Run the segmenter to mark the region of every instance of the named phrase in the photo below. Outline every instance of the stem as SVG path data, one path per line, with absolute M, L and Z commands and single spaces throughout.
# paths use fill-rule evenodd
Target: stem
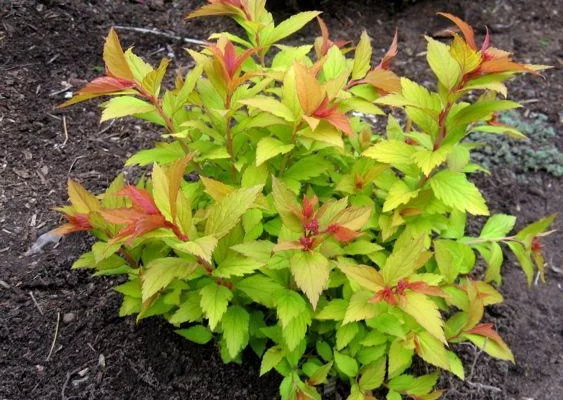
M 231 176 L 234 184 L 236 180 L 236 174 L 234 153 L 233 144 L 232 130 L 231 124 L 232 120 L 231 107 L 231 97 L 232 95 L 230 89 L 227 89 L 227 93 L 225 103 L 225 109 L 228 110 L 226 120 L 226 143 L 227 151 L 230 157 L 231 163 Z
M 139 268 L 139 265 L 135 260 L 132 255 L 125 247 L 126 246 L 121 246 L 120 251 L 122 255 L 125 259 L 129 265 L 131 267 L 135 269 Z
M 473 240 L 463 242 L 464 244 L 471 245 L 483 243 L 502 242 L 511 242 L 509 241 L 517 242 L 524 245 L 525 243 L 519 239 L 518 239 L 514 236 L 506 236 L 508 237 L 492 238 L 476 238 Z
M 143 97 L 150 101 L 155 108 L 158 113 L 164 120 L 166 129 L 168 133 L 174 133 L 175 131 L 174 125 L 172 120 L 164 111 L 162 107 L 161 99 L 148 92 L 137 83 L 136 88 L 140 93 Z M 178 141 L 183 150 L 187 155 L 190 152 L 187 144 L 180 139 Z
M 280 176 L 282 175 L 286 168 L 292 152 L 290 151 L 285 154 L 280 167 Z M 297 133 L 302 124 L 302 122 L 301 122 L 294 125 L 291 138 L 291 144 L 295 145 L 296 141 Z

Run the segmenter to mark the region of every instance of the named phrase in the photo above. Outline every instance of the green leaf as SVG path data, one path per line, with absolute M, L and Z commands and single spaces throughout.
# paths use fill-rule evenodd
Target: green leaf
M 368 255 L 383 250 L 383 247 L 376 243 L 371 242 L 366 240 L 356 240 L 347 246 L 343 249 L 344 253 L 350 255 Z
M 272 279 L 266 276 L 260 274 L 256 274 L 239 281 L 236 285 L 236 289 L 241 291 L 254 301 L 269 308 L 275 308 L 275 300 L 278 293 L 286 288 L 284 287 Z
M 229 194 L 222 200 L 213 204 L 209 213 L 205 229 L 206 235 L 212 235 L 219 239 L 228 234 L 238 223 L 245 212 L 253 205 L 262 189 L 263 185 L 259 185 L 249 188 L 239 189 Z
M 424 236 L 420 236 L 415 239 L 410 238 L 402 244 L 396 242 L 395 246 L 392 253 L 387 259 L 381 271 L 385 284 L 390 286 L 394 286 L 402 279 L 414 273 L 422 265 L 419 265 L 419 260 L 425 250 Z
M 260 376 L 265 374 L 275 367 L 284 359 L 285 353 L 280 346 L 275 346 L 270 348 L 266 351 L 262 357 L 261 367 L 260 368 Z
M 435 256 L 440 272 L 443 276 L 446 282 L 453 283 L 460 273 L 467 273 L 471 271 L 475 262 L 475 256 L 472 249 L 468 246 L 462 243 L 448 240 L 435 240 L 434 243 Z
M 323 157 L 319 155 L 313 155 L 311 156 L 305 157 L 298 160 L 288 168 L 284 175 L 284 179 L 289 179 L 301 182 L 302 181 L 306 181 L 324 174 L 330 171 L 332 164 Z
M 418 347 L 416 347 L 418 355 L 427 362 L 442 369 L 449 370 L 450 364 L 446 349 L 442 343 L 433 336 L 426 332 L 417 333 Z
M 492 114 L 501 111 L 503 111 L 521 107 L 521 105 L 513 101 L 503 100 L 481 100 L 460 110 L 460 111 L 450 116 L 448 124 L 454 127 L 464 126 L 471 123 L 483 120 L 489 119 Z
M 368 391 L 373 390 L 379 388 L 383 384 L 385 376 L 386 370 L 386 358 L 382 357 L 381 359 L 375 362 L 370 364 L 361 370 L 362 373 L 359 382 L 359 386 L 361 391 Z
M 478 348 L 483 349 L 486 353 L 495 358 L 502 360 L 510 361 L 514 363 L 514 357 L 511 351 L 504 342 L 500 344 L 495 341 L 488 338 L 484 336 L 473 334 L 464 333 L 462 336 L 470 341 L 475 344 Z
M 355 282 L 362 287 L 373 292 L 377 292 L 385 287 L 381 274 L 373 267 L 364 265 L 355 265 L 350 263 L 340 262 L 337 267 L 352 281 Z
M 369 291 L 358 291 L 352 295 L 344 317 L 343 324 L 347 324 L 351 322 L 364 320 L 372 318 L 377 314 L 377 308 L 375 304 L 368 302 L 375 295 Z
M 503 261 L 503 254 L 502 249 L 498 243 L 493 242 L 489 244 L 489 251 L 481 251 L 481 253 L 487 262 L 487 268 L 485 272 L 485 282 L 494 282 L 500 286 L 502 279 L 501 272 L 501 268 Z
M 449 370 L 460 379 L 463 380 L 465 379 L 465 375 L 464 368 L 462 362 L 458 356 L 453 352 L 451 351 L 447 351 L 447 355 L 449 363 Z
M 226 287 L 213 282 L 203 287 L 200 291 L 201 300 L 200 303 L 201 309 L 209 320 L 209 326 L 213 331 L 226 311 L 230 300 L 233 296 L 232 292 Z
M 142 279 L 142 299 L 145 301 L 162 289 L 169 285 L 174 279 L 184 278 L 191 274 L 199 266 L 192 260 L 185 259 L 174 257 L 156 259 L 150 262 L 145 269 Z
M 357 361 L 353 358 L 348 355 L 335 351 L 334 354 L 334 359 L 336 368 L 345 375 L 352 378 L 356 377 L 358 373 L 359 369 Z
M 179 307 L 173 315 L 168 319 L 170 323 L 174 325 L 178 325 L 185 322 L 192 322 L 199 321 L 202 316 L 202 312 L 200 304 L 200 296 L 198 292 L 190 292 L 185 300 Z
M 253 98 L 249 99 L 240 100 L 239 103 L 246 105 L 271 114 L 281 118 L 286 121 L 291 122 L 295 120 L 293 113 L 289 108 L 279 101 L 271 97 L 263 96 L 258 96 Z
M 307 12 L 303 12 L 296 14 L 285 20 L 275 27 L 271 34 L 265 38 L 261 38 L 263 39 L 262 46 L 269 46 L 289 36 L 303 28 L 306 24 L 318 16 L 321 12 L 313 11 L 309 11 Z
M 295 232 L 302 232 L 303 230 L 302 224 L 298 217 L 294 213 L 295 209 L 300 211 L 301 207 L 297 201 L 295 194 L 282 182 L 273 176 L 272 181 L 272 194 L 274 201 L 274 205 L 280 216 L 284 225 Z
M 321 254 L 317 252 L 310 252 L 300 251 L 291 256 L 290 261 L 291 272 L 298 287 L 304 292 L 315 310 L 321 292 L 327 287 L 329 279 L 330 267 L 328 260 Z
M 509 126 L 485 125 L 480 125 L 471 129 L 470 132 L 482 132 L 506 135 L 515 139 L 524 140 L 528 140 L 528 137 L 522 133 L 517 129 Z
M 356 323 L 351 323 L 338 327 L 336 331 L 336 350 L 341 350 L 345 348 L 355 337 L 359 331 L 359 325 Z
M 367 157 L 372 158 L 380 162 L 388 164 L 412 164 L 413 160 L 412 157 L 416 150 L 411 146 L 401 141 L 395 140 L 383 140 L 364 151 L 363 155 Z
M 171 245 L 172 248 L 181 252 L 185 252 L 194 256 L 201 258 L 211 264 L 213 252 L 217 246 L 218 240 L 213 236 L 205 236 L 194 240 L 186 242 L 173 242 Z
M 265 265 L 265 263 L 258 261 L 245 257 L 237 255 L 229 256 L 219 264 L 219 265 L 213 272 L 213 276 L 224 278 L 229 278 L 233 276 L 243 276 L 252 273 L 260 268 Z
M 135 97 L 129 96 L 121 96 L 117 97 L 114 97 L 101 105 L 103 109 L 100 123 L 111 119 L 118 118 L 126 116 L 154 111 L 156 109 L 153 105 Z
M 232 246 L 231 249 L 249 258 L 260 262 L 267 263 L 269 262 L 271 257 L 272 251 L 275 245 L 269 241 L 261 240 L 246 242 Z
M 310 376 L 309 382 L 313 385 L 317 386 L 318 385 L 326 383 L 328 375 L 331 372 L 333 364 L 333 361 L 330 361 L 330 362 L 317 368 L 314 373 Z
M 532 284 L 534 277 L 534 265 L 529 254 L 521 243 L 515 242 L 509 241 L 511 242 L 506 242 L 507 246 L 512 250 L 518 261 L 527 279 L 528 285 Z
M 365 30 L 363 31 L 359 42 L 356 48 L 355 53 L 354 62 L 352 72 L 352 79 L 357 80 L 362 78 L 366 75 L 370 68 L 370 65 L 372 53 L 372 47 L 370 42 L 370 38 Z
M 299 344 L 303 342 L 306 337 L 307 329 L 311 322 L 311 315 L 308 310 L 302 313 L 291 320 L 288 324 L 282 331 L 282 333 L 285 343 L 290 351 L 293 351 Z
M 243 308 L 239 306 L 230 306 L 223 316 L 221 323 L 223 330 L 223 336 L 225 339 L 229 353 L 232 358 L 235 358 L 242 349 L 248 344 L 249 334 L 248 335 L 250 317 L 247 311 Z
M 393 210 L 402 205 L 408 203 L 412 199 L 417 197 L 420 190 L 413 190 L 402 180 L 398 180 L 390 187 L 387 197 L 383 206 L 383 212 L 388 212 Z
M 412 357 L 414 353 L 413 349 L 408 348 L 403 345 L 403 341 L 399 339 L 395 339 L 391 344 L 389 349 L 388 362 L 388 372 L 389 378 L 393 378 L 399 375 L 409 368 L 412 363 Z
M 283 328 L 286 328 L 288 324 L 302 313 L 306 311 L 307 306 L 305 300 L 297 293 L 290 290 L 284 290 L 277 295 L 275 299 L 278 317 L 281 323 Z
M 213 337 L 211 331 L 206 327 L 202 325 L 196 325 L 189 328 L 176 330 L 176 332 L 185 338 L 189 340 L 198 344 L 205 344 L 209 342 Z
M 343 82 L 338 87 L 345 85 L 346 80 L 342 79 L 348 76 L 348 71 L 347 61 L 341 50 L 336 46 L 331 46 L 327 52 L 325 61 L 323 65 L 323 70 L 324 78 L 326 81 L 330 81 Z
M 516 217 L 504 214 L 497 214 L 490 217 L 483 228 L 479 237 L 482 238 L 500 238 L 505 236 L 513 229 L 516 222 Z
M 438 307 L 435 302 L 425 295 L 421 293 L 411 291 L 407 291 L 404 296 L 404 300 L 400 304 L 400 308 L 405 312 L 410 315 L 425 329 L 434 337 L 444 343 L 446 343 L 446 340 L 443 329 L 443 321 L 439 312 Z
M 449 152 L 452 149 L 448 146 L 442 146 L 437 150 L 433 151 L 424 149 L 416 151 L 412 157 L 416 164 L 422 171 L 426 175 L 424 176 L 429 176 L 432 171 L 446 160 Z
M 388 385 L 390 389 L 400 392 L 404 392 L 409 395 L 414 396 L 420 396 L 429 393 L 436 384 L 440 375 L 437 370 L 435 373 L 416 377 L 407 374 L 396 377 L 389 381 Z
M 466 211 L 475 215 L 490 215 L 485 201 L 478 188 L 472 183 L 468 181 L 464 173 L 455 172 L 447 170 L 443 170 L 430 178 L 429 182 L 435 196 L 446 205 L 460 211 Z
M 323 309 L 318 312 L 315 316 L 315 319 L 322 320 L 328 320 L 341 321 L 343 320 L 348 306 L 348 302 L 343 299 L 334 299 L 325 305 Z
M 275 157 L 280 154 L 286 154 L 294 148 L 294 144 L 289 144 L 285 145 L 280 141 L 274 138 L 270 137 L 264 137 L 258 142 L 256 150 L 256 166 L 259 166 L 268 160 Z
M 428 63 L 441 84 L 448 90 L 453 89 L 457 84 L 461 76 L 461 71 L 458 62 L 451 56 L 449 46 L 433 39 L 427 36 L 426 38 L 428 42 L 427 53 L 427 59 Z

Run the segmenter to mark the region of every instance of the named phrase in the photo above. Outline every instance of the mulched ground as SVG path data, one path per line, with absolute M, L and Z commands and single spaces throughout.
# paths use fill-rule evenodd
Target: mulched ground
M 111 24 L 151 28 L 181 36 L 203 39 L 214 31 L 232 28 L 221 19 L 201 20 L 186 23 L 182 17 L 200 1 L 174 1 L 159 5 L 103 0 L 0 0 L 0 258 L 0 399 L 276 399 L 279 378 L 273 374 L 258 379 L 259 361 L 249 353 L 245 358 L 245 367 L 222 364 L 213 345 L 199 347 L 181 338 L 161 319 L 151 319 L 136 325 L 132 318 L 118 318 L 119 296 L 111 290 L 116 280 L 91 278 L 86 272 L 70 271 L 70 264 L 91 244 L 84 234 L 66 238 L 60 246 L 33 257 L 21 256 L 36 238 L 59 223 L 59 216 L 50 209 L 66 201 L 66 180 L 69 175 L 94 190 L 104 188 L 121 169 L 126 157 L 139 149 L 150 146 L 159 136 L 154 127 L 131 120 L 99 126 L 99 113 L 93 104 L 82 104 L 61 112 L 53 107 L 62 101 L 66 86 L 74 90 L 100 73 L 102 41 Z M 452 11 L 481 28 L 486 24 L 491 28 L 496 46 L 517 52 L 519 60 L 553 65 L 557 68 L 546 73 L 547 81 L 526 77 L 509 85 L 513 99 L 532 99 L 526 107 L 547 114 L 556 129 L 562 129 L 562 13 L 558 0 L 420 1 L 391 16 L 382 2 L 364 1 L 324 2 L 325 17 L 336 38 L 357 39 L 361 29 L 367 29 L 379 54 L 388 46 L 395 27 L 399 26 L 401 52 L 395 67 L 404 75 L 431 85 L 431 76 L 424 64 L 424 35 L 448 26 L 434 15 L 436 11 Z M 562 234 L 557 232 L 546 241 L 549 265 L 547 285 L 527 288 L 522 274 L 509 262 L 505 265 L 504 304 L 490 308 L 485 318 L 494 322 L 516 355 L 516 366 L 475 355 L 469 348 L 462 350 L 469 366 L 474 365 L 469 385 L 446 376 L 442 386 L 452 388 L 447 399 L 557 399 L 562 397 L 561 366 L 563 360 L 561 280 Z M 478 185 L 484 189 L 492 211 L 518 214 L 520 225 L 563 208 L 562 181 L 540 174 L 542 184 L 518 185 L 500 168 L 490 177 L 478 177 Z M 156 63 L 163 55 L 175 56 L 172 69 L 191 65 L 181 42 L 158 36 L 123 31 L 119 34 L 127 46 L 134 45 L 137 53 Z M 304 38 L 318 34 L 314 25 L 304 31 Z M 554 143 L 561 150 L 562 140 L 559 135 Z M 337 393 L 326 398 L 341 398 Z

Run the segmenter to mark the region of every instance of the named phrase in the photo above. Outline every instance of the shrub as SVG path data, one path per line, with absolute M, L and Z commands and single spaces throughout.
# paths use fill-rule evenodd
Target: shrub
M 374 67 L 369 36 L 364 32 L 355 48 L 329 38 L 329 31 L 319 18 L 322 34 L 313 44 L 293 47 L 278 43 L 318 16 L 317 12 L 302 12 L 276 25 L 261 1 L 215 0 L 189 16 L 229 15 L 244 28 L 247 38 L 221 32 L 202 52 L 187 50 L 197 64 L 185 77 L 177 76 L 174 89 L 162 92 L 161 85 L 169 61 L 164 58 L 156 70 L 128 49 L 124 53 L 115 32 L 111 29 L 104 46 L 106 76 L 93 80 L 65 105 L 101 96 L 112 96 L 102 105 L 102 121 L 131 115 L 164 127 L 166 141 L 132 156 L 125 165 L 152 165 L 152 176 L 128 185 L 120 174 L 104 193 L 96 196 L 69 180 L 70 205 L 60 209 L 68 221 L 56 232 L 90 231 L 98 241 L 74 263 L 73 268 L 94 268 L 97 275 L 124 275 L 126 281 L 114 289 L 123 295 L 120 316 L 136 315 L 137 320 L 160 314 L 177 328 L 177 333 L 199 344 L 214 340 L 225 362 L 242 362 L 241 352 L 249 346 L 262 360 L 260 375 L 274 369 L 284 377 L 279 390 L 283 399 L 321 398 L 316 387 L 336 377 L 350 384 L 350 399 L 374 399 L 373 390 L 393 400 L 406 396 L 415 399 L 438 399 L 443 391 L 434 389 L 441 368 L 463 378 L 465 369 L 450 345 L 468 340 L 495 358 L 514 361 L 512 353 L 490 323 L 481 323 L 485 306 L 503 301 L 494 285 L 500 285 L 504 246 L 513 252 L 530 283 L 537 271 L 544 278 L 540 240 L 555 216 L 549 216 L 511 235 L 516 218 L 501 214 L 489 217 L 478 236 L 466 236 L 466 215 L 489 216 L 485 198 L 467 176 L 481 169 L 469 160 L 473 145 L 463 140 L 474 131 L 524 138 L 520 131 L 496 122 L 495 113 L 520 106 L 506 98 L 504 81 L 521 72 L 536 74 L 545 67 L 515 63 L 508 53 L 490 46 L 489 35 L 478 49 L 472 28 L 454 16 L 442 13 L 462 30 L 449 45 L 428 38 L 427 60 L 438 81 L 435 92 L 389 70 L 397 49 L 397 36 L 383 59 Z M 405 112 L 405 126 L 389 114 L 385 135 L 375 134 L 365 115 L 385 115 L 380 106 L 392 106 Z M 410 368 L 416 356 L 432 366 L 429 374 L 414 376 Z M 474 104 L 464 100 L 467 92 L 484 92 Z M 478 269 L 477 255 L 487 268 Z

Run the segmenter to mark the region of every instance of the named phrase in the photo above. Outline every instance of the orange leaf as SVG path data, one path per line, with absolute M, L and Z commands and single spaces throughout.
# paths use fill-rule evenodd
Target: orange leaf
M 128 185 L 116 194 L 128 197 L 132 202 L 134 209 L 144 214 L 150 214 L 154 215 L 160 213 L 150 193 L 144 189 L 140 189 L 132 185 Z
M 363 235 L 362 233 L 356 232 L 350 229 L 338 224 L 332 224 L 327 228 L 327 232 L 333 237 L 337 240 L 341 242 L 349 242 Z
M 513 72 L 528 72 L 536 74 L 539 73 L 523 64 L 521 64 L 511 61 L 509 58 L 505 57 L 503 58 L 498 58 L 483 62 L 480 67 L 478 71 L 484 73 L 490 73 Z
M 439 12 L 438 14 L 447 18 L 453 22 L 460 30 L 464 36 L 467 43 L 473 50 L 477 50 L 477 46 L 475 42 L 475 37 L 474 32 L 472 27 L 464 21 L 457 17 L 451 14 L 447 13 Z
M 183 179 L 184 174 L 189 163 L 193 157 L 190 153 L 181 159 L 176 161 L 168 168 L 167 173 L 169 189 L 169 197 L 170 209 L 173 222 L 176 217 L 177 198 L 181 183 Z
M 118 78 L 107 76 L 103 77 L 97 78 L 90 82 L 83 88 L 77 93 L 82 94 L 105 94 L 109 92 L 121 91 L 122 90 L 129 89 L 135 86 L 135 82 L 134 81 Z
M 114 77 L 121 78 L 134 81 L 134 77 L 127 62 L 117 35 L 112 26 L 105 42 L 103 53 L 103 58 L 110 75 Z
M 390 47 L 382 59 L 378 67 L 384 69 L 388 69 L 390 65 L 391 60 L 397 55 L 398 51 L 398 32 L 396 29 L 395 34 L 392 43 Z
M 345 133 L 346 135 L 350 136 L 354 133 L 352 127 L 348 118 L 344 113 L 337 109 L 334 109 L 331 113 L 321 119 L 327 121 L 331 125 L 337 129 Z
M 368 73 L 363 81 L 370 84 L 376 88 L 381 90 L 387 93 L 401 93 L 401 84 L 400 79 L 394 72 L 380 68 L 376 68 Z
M 296 84 L 299 101 L 306 115 L 312 115 L 319 107 L 325 98 L 325 90 L 317 80 L 315 75 L 305 66 L 296 62 L 294 65 L 296 76 Z

